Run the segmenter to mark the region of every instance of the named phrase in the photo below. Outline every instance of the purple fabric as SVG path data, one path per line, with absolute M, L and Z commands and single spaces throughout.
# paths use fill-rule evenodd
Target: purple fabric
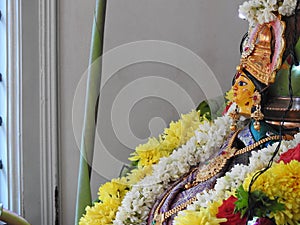
M 199 193 L 206 189 L 211 189 L 214 185 L 217 178 L 220 177 L 221 173 L 216 176 L 189 189 L 185 190 L 184 186 L 188 183 L 193 181 L 195 178 L 197 174 L 197 170 L 193 171 L 195 172 L 190 173 L 186 179 L 181 180 L 174 185 L 166 191 L 172 189 L 170 193 L 164 202 L 159 211 L 160 212 L 165 212 L 176 207 L 177 206 L 187 201 L 198 193 Z M 149 215 L 148 224 L 152 224 L 152 222 L 155 210 L 160 202 L 160 200 L 164 197 L 164 193 L 155 204 L 151 211 Z M 166 220 L 163 224 L 166 225 L 171 225 L 176 214 L 175 214 Z
M 271 219 L 267 218 L 260 218 L 258 219 L 257 219 L 254 225 L 274 225 L 275 224 Z
M 246 126 L 243 130 L 242 129 L 238 135 L 238 138 L 246 145 L 244 146 L 248 146 L 254 143 L 255 142 L 248 126 Z
M 190 173 L 184 176 L 168 188 L 163 195 L 159 197 L 150 212 L 147 223 L 148 225 L 152 225 L 154 214 L 156 209 L 167 192 L 171 191 L 168 196 L 163 203 L 159 211 L 160 212 L 166 212 L 185 202 L 194 197 L 197 193 L 201 193 L 206 189 L 212 189 L 214 186 L 217 178 L 223 176 L 228 169 L 232 168 L 233 164 L 238 163 L 247 163 L 248 157 L 239 156 L 243 160 L 234 160 L 230 162 L 230 164 L 215 176 L 206 181 L 199 184 L 189 189 L 185 190 L 185 184 L 192 183 L 195 179 L 197 175 L 197 168 L 192 169 Z M 239 133 L 239 139 L 247 145 L 251 144 L 254 142 L 248 128 Z M 172 225 L 174 217 L 178 214 L 174 214 L 163 222 L 163 225 Z M 228 144 L 228 141 L 225 141 L 224 145 L 223 145 L 218 154 L 218 155 L 222 153 L 226 148 Z M 230 140 L 230 136 L 229 138 L 227 140 Z

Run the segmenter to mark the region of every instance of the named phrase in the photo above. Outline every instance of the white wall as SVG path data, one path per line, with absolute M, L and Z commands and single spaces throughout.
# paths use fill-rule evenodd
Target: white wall
M 59 26 L 60 46 L 59 66 L 60 86 L 60 104 L 61 138 L 60 145 L 61 167 L 60 171 L 61 179 L 62 222 L 60 223 L 63 225 L 69 225 L 74 224 L 75 219 L 75 208 L 77 183 L 77 179 L 79 160 L 79 149 L 73 134 L 72 123 L 72 105 L 75 92 L 78 83 L 82 75 L 87 68 L 89 51 L 89 45 L 91 34 L 92 21 L 95 1 L 68 0 L 70 1 L 61 0 L 59 4 L 59 12 L 60 22 Z
M 144 40 L 157 40 L 174 43 L 191 50 L 203 59 L 208 65 L 221 85 L 223 91 L 228 90 L 236 66 L 239 62 L 239 43 L 241 38 L 246 31 L 246 23 L 238 19 L 237 13 L 238 1 L 202 0 L 183 1 L 179 0 L 129 0 L 125 1 L 111 0 L 108 3 L 105 39 L 105 48 L 106 52 L 124 44 Z M 85 93 L 81 89 L 80 80 L 87 69 L 92 25 L 95 1 L 65 0 L 59 0 L 59 53 L 60 105 L 60 154 L 61 164 L 60 173 L 61 177 L 62 215 L 62 225 L 74 224 L 74 215 L 79 157 L 79 149 L 73 132 L 72 115 L 78 111 L 83 110 L 83 102 L 76 99 L 73 107 L 75 93 Z M 184 73 L 177 68 L 163 63 L 151 62 L 143 62 L 122 68 L 110 78 L 108 83 L 103 89 L 100 105 L 100 122 L 98 126 L 99 136 L 103 138 L 105 153 L 98 151 L 98 156 L 93 160 L 104 167 L 97 167 L 93 174 L 93 192 L 95 197 L 100 183 L 118 174 L 121 167 L 133 147 L 126 145 L 112 133 L 111 122 L 112 103 L 119 97 L 118 92 L 127 85 L 132 85 L 139 77 L 144 79 L 150 76 L 157 76 L 165 79 L 171 85 L 173 80 L 180 86 L 179 90 L 168 90 L 170 95 L 175 95 L 179 92 L 184 90 L 195 105 L 205 98 L 205 94 L 198 83 L 193 81 L 190 75 Z M 134 97 L 139 101 L 134 107 L 130 108 L 131 117 L 124 116 L 124 120 L 129 121 L 135 140 L 145 141 L 148 136 L 161 132 L 162 127 L 170 121 L 178 119 L 178 113 L 188 112 L 191 108 L 182 108 L 186 103 L 184 98 L 179 100 L 175 103 L 168 102 L 168 98 L 162 99 L 162 94 L 158 91 L 156 96 L 142 96 L 144 88 L 136 86 Z M 76 117 L 75 131 L 79 129 L 82 119 Z M 116 168 L 105 161 L 104 154 L 112 160 Z M 125 99 L 120 108 L 124 109 L 128 103 Z M 120 117 L 130 112 L 118 112 Z M 123 129 L 118 132 L 126 132 L 127 127 Z M 179 54 L 178 62 L 183 60 Z M 129 58 L 132 52 L 127 52 Z M 147 129 L 150 123 L 150 130 Z M 143 51 L 138 53 L 143 55 Z M 151 121 L 153 117 L 157 118 Z M 209 87 L 213 89 L 217 87 Z

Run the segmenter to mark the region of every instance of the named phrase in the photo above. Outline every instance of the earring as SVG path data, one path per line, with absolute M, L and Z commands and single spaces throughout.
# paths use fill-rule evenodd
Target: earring
M 258 131 L 260 131 L 260 122 L 258 122 L 264 118 L 263 112 L 262 114 L 261 110 L 261 106 L 260 104 L 261 100 L 261 96 L 259 92 L 257 91 L 255 91 L 253 95 L 253 105 L 255 108 L 254 112 L 252 113 L 251 114 L 251 118 L 253 118 L 255 120 L 254 125 L 254 129 Z
M 229 115 L 232 119 L 233 120 L 230 126 L 231 131 L 236 131 L 237 129 L 237 121 L 238 121 L 240 117 L 239 110 L 238 106 L 236 104 L 236 107 L 233 113 L 232 111 Z

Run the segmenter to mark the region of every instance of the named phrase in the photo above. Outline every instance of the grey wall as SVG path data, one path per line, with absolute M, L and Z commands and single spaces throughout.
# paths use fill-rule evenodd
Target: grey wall
M 22 145 L 23 165 L 24 169 L 23 173 L 24 187 L 24 214 L 27 220 L 34 224 L 36 223 L 40 223 L 41 219 L 41 194 L 39 189 L 40 179 L 40 151 L 39 153 L 40 145 L 39 134 L 40 130 L 39 123 L 40 118 L 39 109 L 40 109 L 39 102 L 39 46 L 38 13 L 38 0 L 34 0 L 32 1 L 23 1 L 22 4 L 22 66 L 23 64 L 22 73 L 22 103 L 21 110 L 22 122 L 21 126 L 24 131 L 22 134 Z
M 177 120 L 180 113 L 188 112 L 192 103 L 196 105 L 205 98 L 206 92 L 204 87 L 216 78 L 221 87 L 223 92 L 229 89 L 231 80 L 236 66 L 239 62 L 239 42 L 248 27 L 246 23 L 237 18 L 237 9 L 240 1 L 200 0 L 183 1 L 179 0 L 129 0 L 125 1 L 111 0 L 108 3 L 105 37 L 105 51 L 110 58 L 106 59 L 104 66 L 104 71 L 109 71 L 114 64 L 120 64 L 115 73 L 107 75 L 108 79 L 101 92 L 99 123 L 97 128 L 99 140 L 94 161 L 95 165 L 93 175 L 93 192 L 95 198 L 99 184 L 118 175 L 129 154 L 136 144 L 144 142 L 150 135 L 157 135 L 170 120 Z M 60 148 L 61 162 L 62 212 L 63 218 L 62 225 L 73 224 L 79 157 L 79 146 L 74 136 L 80 136 L 80 127 L 82 123 L 82 111 L 84 107 L 84 79 L 88 64 L 88 57 L 95 1 L 65 0 L 59 0 L 59 28 L 60 52 L 59 56 L 61 141 Z M 204 60 L 212 71 L 214 76 L 198 73 L 202 80 L 194 80 L 192 75 L 183 71 L 181 63 L 186 61 L 186 65 L 197 71 L 197 65 L 191 62 L 194 56 L 192 52 Z M 148 43 L 144 40 L 158 40 L 152 49 L 142 50 Z M 145 61 L 134 63 L 133 55 L 145 57 Z M 161 55 L 164 60 L 146 60 L 152 53 L 158 59 Z M 170 45 L 175 47 L 168 52 L 160 53 L 159 51 Z M 207 89 L 219 91 L 217 86 L 211 86 Z M 167 64 L 168 60 L 175 60 L 176 65 Z M 165 88 L 160 89 L 161 82 L 166 82 Z M 136 46 L 131 42 L 137 42 L 141 45 Z

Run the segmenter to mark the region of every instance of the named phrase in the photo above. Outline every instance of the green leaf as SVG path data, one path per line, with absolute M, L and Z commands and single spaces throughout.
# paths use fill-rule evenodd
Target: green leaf
M 251 217 L 250 220 L 253 216 L 262 217 L 267 217 L 271 212 L 276 213 L 276 212 L 284 210 L 285 208 L 284 204 L 278 202 L 278 198 L 272 199 L 271 199 L 263 192 L 259 190 L 252 191 L 249 196 L 249 193 L 245 190 L 244 189 L 242 185 L 237 189 L 236 193 L 238 199 L 235 203 L 235 212 L 241 212 L 242 217 L 246 214 L 247 214 Z
M 234 212 L 240 212 L 242 217 L 247 213 L 248 209 L 248 192 L 244 190 L 243 186 L 241 184 L 240 187 L 236 190 L 236 194 L 238 199 L 235 203 L 235 208 Z
M 210 120 L 211 120 L 211 111 L 209 105 L 207 101 L 202 101 L 198 106 L 196 109 L 198 111 L 200 111 L 200 119 L 204 118 Z

